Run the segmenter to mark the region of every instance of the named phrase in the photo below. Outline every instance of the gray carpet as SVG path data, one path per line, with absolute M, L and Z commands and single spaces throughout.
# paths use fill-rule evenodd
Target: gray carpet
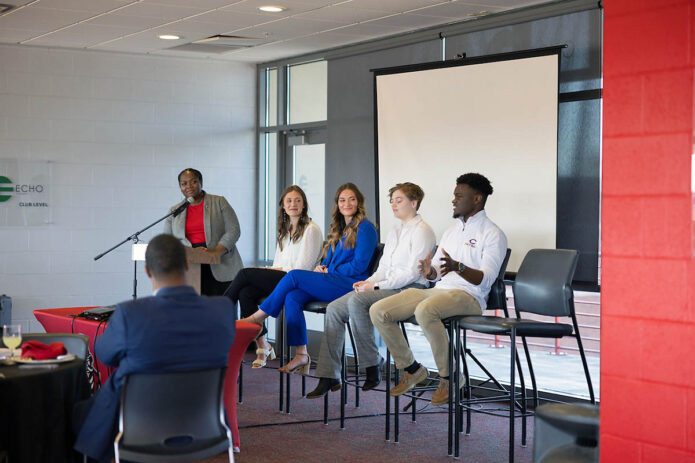
M 301 397 L 301 382 L 299 374 L 292 377 L 291 414 L 278 411 L 279 374 L 272 368 L 277 362 L 270 362 L 271 367 L 253 371 L 248 364 L 244 366 L 243 403 L 238 405 L 238 421 L 241 439 L 241 453 L 235 454 L 236 462 L 328 462 L 332 463 L 362 461 L 387 462 L 450 462 L 454 458 L 447 456 L 447 418 L 446 407 L 432 407 L 427 401 L 418 401 L 417 421 L 412 423 L 410 414 L 400 416 L 400 442 L 393 443 L 393 419 L 390 441 L 386 441 L 384 424 L 385 392 L 373 391 L 360 394 L 360 408 L 354 406 L 354 388 L 349 387 L 349 399 L 346 411 L 346 426 L 342 431 L 339 426 L 339 392 L 329 393 L 329 425 L 323 425 L 323 400 L 311 400 Z M 471 436 L 461 435 L 460 459 L 467 462 L 507 462 L 508 419 L 474 413 Z M 528 420 L 528 447 L 520 446 L 520 432 L 521 422 L 517 419 L 516 461 L 523 463 L 532 461 L 533 418 Z M 225 454 L 204 461 L 208 463 L 227 461 Z M 317 382 L 315 378 L 307 378 L 307 391 L 311 391 Z M 401 409 L 406 402 L 401 399 Z

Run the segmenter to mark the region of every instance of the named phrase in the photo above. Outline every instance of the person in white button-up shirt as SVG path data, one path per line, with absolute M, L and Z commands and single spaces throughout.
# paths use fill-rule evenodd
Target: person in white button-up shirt
M 323 244 L 322 230 L 308 217 L 308 205 L 305 193 L 299 186 L 291 185 L 284 190 L 279 201 L 278 220 L 278 242 L 272 268 L 256 268 L 248 267 L 241 270 L 230 284 L 224 294 L 235 303 L 239 301 L 242 317 L 247 317 L 257 311 L 259 302 L 273 291 L 281 279 L 290 271 L 295 269 L 312 270 L 318 262 Z M 252 364 L 252 368 L 261 368 L 266 366 L 267 360 L 275 360 L 275 351 L 265 337 L 267 330 L 264 324 L 256 341 L 257 347 L 256 351 L 257 357 Z
M 397 184 L 388 191 L 393 214 L 399 221 L 389 232 L 377 270 L 364 281 L 359 281 L 353 285 L 354 290 L 330 303 L 327 307 L 320 353 L 316 374 L 320 379 L 315 389 L 307 395 L 307 399 L 323 397 L 329 390 L 338 390 L 340 386 L 340 374 L 342 354 L 345 338 L 345 326 L 350 321 L 361 363 L 366 367 L 367 377 L 362 389 L 366 391 L 375 388 L 381 381 L 380 368 L 380 358 L 374 337 L 374 329 L 369 316 L 369 308 L 375 302 L 398 293 L 401 289 L 415 287 L 424 288 L 426 283 L 424 278 L 417 269 L 417 262 L 425 258 L 435 245 L 435 235 L 432 228 L 416 213 L 425 194 L 420 187 L 410 182 Z
M 469 173 L 458 177 L 452 204 L 456 222 L 445 231 L 434 258 L 429 254 L 415 267 L 429 281 L 436 282 L 433 289 L 409 289 L 373 304 L 370 310 L 371 320 L 382 336 L 393 356 L 397 367 L 405 370 L 402 381 L 389 392 L 394 396 L 403 395 L 428 376 L 427 369 L 417 362 L 397 323 L 414 315 L 431 346 L 434 359 L 442 379 L 432 398 L 434 406 L 448 403 L 448 364 L 449 342 L 446 330 L 441 320 L 456 315 L 480 315 L 485 307 L 488 293 L 497 276 L 506 253 L 507 245 L 506 235 L 487 217 L 484 208 L 487 198 L 494 191 L 488 179 L 479 174 Z

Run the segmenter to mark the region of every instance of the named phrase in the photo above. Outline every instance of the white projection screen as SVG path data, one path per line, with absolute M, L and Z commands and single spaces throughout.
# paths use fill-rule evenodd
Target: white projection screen
M 507 271 L 516 271 L 528 250 L 534 248 L 556 248 L 556 232 L 558 93 L 559 52 L 544 55 L 403 72 L 393 69 L 376 70 L 377 152 L 378 174 L 377 187 L 381 235 L 383 239 L 395 222 L 389 204 L 388 189 L 398 183 L 409 181 L 421 186 L 426 194 L 420 209 L 423 219 L 432 226 L 439 241 L 443 232 L 453 222 L 451 202 L 457 176 L 469 172 L 478 172 L 489 178 L 495 190 L 486 203 L 487 214 L 506 234 L 512 252 Z

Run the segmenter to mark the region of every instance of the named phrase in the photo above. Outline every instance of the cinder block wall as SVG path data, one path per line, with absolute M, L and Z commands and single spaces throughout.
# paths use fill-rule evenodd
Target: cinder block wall
M 604 47 L 604 135 L 603 160 L 601 381 L 601 462 L 694 462 L 695 458 L 695 275 L 693 260 L 691 170 L 693 139 L 693 68 L 695 64 L 695 1 L 647 1 L 611 0 L 605 2 Z
M 0 45 L 0 158 L 51 161 L 52 177 L 51 224 L 28 227 L 8 225 L 7 214 L 0 213 L 0 291 L 13 297 L 13 321 L 23 324 L 26 331 L 42 330 L 31 313 L 35 308 L 102 305 L 130 298 L 132 291 L 132 263 L 127 245 L 94 263 L 94 256 L 165 214 L 169 207 L 182 199 L 175 176 L 185 167 L 195 167 L 203 172 L 205 190 L 227 197 L 238 215 L 242 231 L 239 247 L 243 260 L 253 260 L 256 229 L 255 95 L 257 82 L 253 65 L 207 60 Z M 140 265 L 138 295 L 151 294 L 151 286 Z M 163 230 L 160 224 L 142 236 L 145 241 Z

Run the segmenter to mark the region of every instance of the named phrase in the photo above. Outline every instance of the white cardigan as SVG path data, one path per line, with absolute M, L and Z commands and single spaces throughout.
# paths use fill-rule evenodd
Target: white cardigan
M 294 269 L 313 270 L 317 264 L 319 260 L 323 245 L 323 236 L 319 227 L 312 221 L 310 221 L 299 240 L 295 242 L 291 242 L 289 234 L 282 239 L 283 248 L 281 251 L 278 243 L 272 267 L 277 268 L 282 268 L 286 273 Z

